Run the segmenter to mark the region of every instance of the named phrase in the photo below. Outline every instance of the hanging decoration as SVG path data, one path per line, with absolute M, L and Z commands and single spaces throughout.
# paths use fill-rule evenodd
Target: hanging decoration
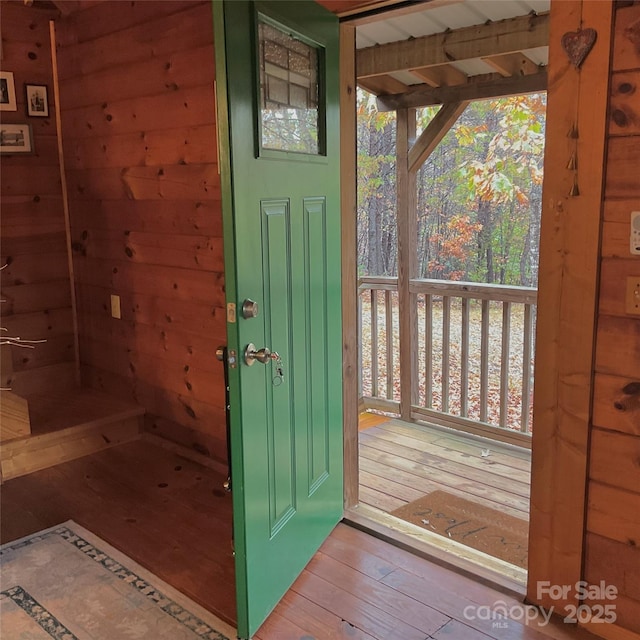
M 573 172 L 573 183 L 568 195 L 572 197 L 580 196 L 580 192 L 578 182 L 578 144 L 579 134 L 577 125 L 574 123 L 567 134 L 568 138 L 573 141 L 571 152 L 566 168 Z
M 574 179 L 573 184 L 570 190 L 569 195 L 571 197 L 575 197 L 580 195 L 579 187 L 577 177 L 577 175 L 574 175 Z
M 561 44 L 570 62 L 577 69 L 579 69 L 592 49 L 597 39 L 597 31 L 592 28 L 583 29 L 581 25 L 577 31 L 567 32 L 561 37 Z M 568 194 L 569 197 L 576 197 L 580 195 L 578 179 L 578 145 L 579 133 L 577 124 L 574 122 L 566 135 L 573 143 L 570 150 L 570 155 L 566 167 L 573 175 L 572 185 Z
M 580 29 L 574 32 L 568 32 L 563 35 L 561 41 L 562 46 L 566 53 L 571 63 L 578 69 L 582 64 L 593 47 L 597 37 L 596 29 L 588 28 L 586 29 Z

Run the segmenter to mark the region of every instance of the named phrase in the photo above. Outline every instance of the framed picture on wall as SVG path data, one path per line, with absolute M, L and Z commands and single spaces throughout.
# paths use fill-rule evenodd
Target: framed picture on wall
M 46 85 L 33 84 L 25 84 L 26 95 L 27 115 L 34 117 L 49 117 L 49 111 L 47 87 Z
M 17 111 L 14 77 L 12 72 L 0 71 L 0 111 Z
M 10 124 L 2 123 L 0 126 L 0 154 L 25 154 L 33 152 L 33 146 L 31 128 L 30 124 Z

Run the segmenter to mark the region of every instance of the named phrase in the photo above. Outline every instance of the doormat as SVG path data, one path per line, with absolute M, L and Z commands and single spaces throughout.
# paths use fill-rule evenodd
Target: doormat
M 497 510 L 467 500 L 442 490 L 436 490 L 391 512 L 392 515 L 428 530 L 507 562 L 526 569 L 528 556 L 528 521 L 502 513 Z
M 228 625 L 114 548 L 73 521 L 68 522 L 0 547 L 0 566 L 2 574 L 0 597 L 0 637 L 69 640 L 112 640 L 119 638 L 134 640 L 229 640 L 236 637 L 235 631 Z

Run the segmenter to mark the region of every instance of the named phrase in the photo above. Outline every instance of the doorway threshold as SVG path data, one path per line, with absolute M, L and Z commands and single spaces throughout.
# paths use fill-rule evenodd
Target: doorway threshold
M 388 514 L 383 511 L 364 504 L 344 510 L 344 522 L 352 526 L 426 559 L 464 575 L 506 594 L 523 599 L 526 593 L 527 570 L 451 540 Z

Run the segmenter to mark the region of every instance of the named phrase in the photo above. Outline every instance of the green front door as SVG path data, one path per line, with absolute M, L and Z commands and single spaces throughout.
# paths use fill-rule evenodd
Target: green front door
M 311 0 L 256 2 L 232 0 L 214 4 L 220 156 L 223 196 L 229 351 L 235 351 L 237 367 L 230 369 L 230 404 L 238 634 L 246 639 L 255 632 L 342 516 L 342 410 L 338 51 L 338 19 Z M 244 359 L 249 344 L 266 357 Z M 280 359 L 267 359 L 263 347 L 277 353 Z M 257 302 L 257 306 L 242 308 L 245 299 Z

